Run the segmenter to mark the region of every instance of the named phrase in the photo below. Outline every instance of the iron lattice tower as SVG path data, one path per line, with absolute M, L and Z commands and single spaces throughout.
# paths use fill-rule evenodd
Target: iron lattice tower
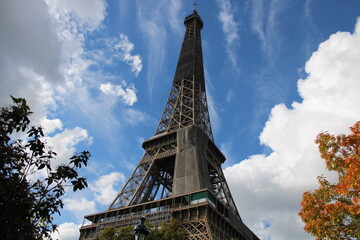
M 106 211 L 85 216 L 88 222 L 81 227 L 80 239 L 90 239 L 97 235 L 104 227 L 109 226 L 121 227 L 135 224 L 140 216 L 144 216 L 155 225 L 168 220 L 171 216 L 179 220 L 181 224 L 188 232 L 190 240 L 223 240 L 232 238 L 239 239 L 254 240 L 258 238 L 242 221 L 232 197 L 221 167 L 225 160 L 224 156 L 215 145 L 210 122 L 205 87 L 201 39 L 201 30 L 203 26 L 203 22 L 195 9 L 192 14 L 186 17 L 184 23 L 186 29 L 173 82 L 167 102 L 154 136 L 143 142 L 145 153 L 127 182 Z

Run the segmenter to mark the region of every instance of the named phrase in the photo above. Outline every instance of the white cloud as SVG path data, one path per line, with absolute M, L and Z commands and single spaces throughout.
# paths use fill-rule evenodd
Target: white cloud
M 66 162 L 75 153 L 77 144 L 84 141 L 90 143 L 91 139 L 85 129 L 78 127 L 71 129 L 64 129 L 63 123 L 57 116 L 53 117 L 53 113 L 57 110 L 59 101 L 69 100 L 63 94 L 67 92 L 70 82 L 79 82 L 80 75 L 86 67 L 82 67 L 80 70 L 83 50 L 82 46 L 84 38 L 78 26 L 78 22 L 69 20 L 68 15 L 60 15 L 66 11 L 66 7 L 58 5 L 58 9 L 49 5 L 44 1 L 28 1 L 19 0 L 15 1 L 0 1 L 0 85 L 0 104 L 3 106 L 11 104 L 10 95 L 26 99 L 33 113 L 31 120 L 31 125 L 41 125 L 44 129 L 48 147 L 54 147 L 54 151 L 58 153 L 56 160 L 52 161 L 53 166 Z M 30 177 L 31 180 L 44 177 L 44 172 L 40 171 Z M 62 92 L 57 91 L 60 85 L 63 90 Z
M 222 123 L 221 118 L 218 112 L 220 112 L 219 107 L 216 103 L 213 98 L 212 91 L 216 90 L 215 89 L 213 83 L 212 77 L 209 73 L 206 67 L 204 67 L 204 71 L 206 83 L 206 89 L 207 97 L 208 109 L 210 117 L 210 121 L 214 137 L 216 140 L 216 135 L 220 128 Z
M 176 32 L 174 33 L 182 34 L 181 29 L 183 30 L 182 23 L 178 17 L 175 21 L 175 16 L 180 16 L 182 3 L 178 0 L 164 1 L 152 0 L 144 1 L 136 0 L 137 10 L 137 18 L 139 25 L 141 31 L 147 44 L 146 46 L 148 51 L 147 68 L 147 88 L 150 95 L 152 94 L 154 89 L 156 89 L 157 84 L 154 84 L 158 76 L 162 71 L 166 52 L 165 49 L 167 37 L 170 30 Z M 155 8 L 152 6 L 158 6 Z
M 11 64 L 7 70 L 6 68 L 4 75 L 6 76 L 8 71 L 14 71 L 5 82 L 3 86 L 0 91 L 2 93 L 0 98 L 2 103 L 10 104 L 10 95 L 13 95 L 15 97 L 21 97 L 26 99 L 29 106 L 34 113 L 31 118 L 32 124 L 37 125 L 41 122 L 41 119 L 45 118 L 47 110 L 55 108 L 55 101 L 53 97 L 53 91 L 49 82 L 43 76 L 36 73 L 33 69 L 26 67 L 22 66 L 18 67 Z M 21 84 L 18 86 L 15 84 Z M 5 83 L 9 83 L 8 85 Z
M 265 37 L 264 20 L 264 15 L 263 0 L 253 0 L 252 14 L 251 17 L 251 26 L 254 32 L 257 34 L 259 38 L 262 42 L 265 41 Z
M 218 1 L 218 5 L 219 4 L 221 9 L 218 17 L 222 23 L 223 25 L 223 30 L 226 35 L 226 40 L 228 44 L 232 44 L 235 41 L 239 39 L 239 33 L 238 25 L 235 20 L 234 17 L 233 13 L 231 12 L 232 8 L 231 2 L 228 0 L 224 0 L 226 1 Z
M 52 84 L 61 82 L 61 76 L 58 68 L 61 62 L 60 54 L 61 52 L 58 46 L 59 42 L 53 27 L 50 16 L 42 13 L 47 13 L 47 7 L 44 2 L 38 1 L 32 3 L 20 0 L 18 1 L 0 1 L 0 79 L 1 83 L 0 94 L 0 102 L 2 106 L 11 104 L 10 95 L 26 98 L 33 112 L 32 120 L 33 124 L 39 124 L 39 121 L 46 116 L 46 112 L 54 107 L 54 102 Z
M 86 142 L 90 145 L 92 143 L 92 139 L 88 134 L 87 130 L 79 127 L 75 127 L 77 128 L 69 129 L 65 129 L 61 132 L 57 134 L 52 137 L 47 137 L 47 141 L 48 145 L 53 147 L 54 152 L 58 153 L 57 154 L 56 161 L 52 164 L 56 165 L 58 164 L 67 162 L 70 157 L 76 152 L 76 150 L 75 146 L 81 142 Z
M 64 96 L 70 90 L 75 90 L 81 85 L 90 65 L 94 64 L 93 60 L 85 57 L 87 53 L 84 47 L 85 35 L 101 27 L 101 23 L 105 16 L 106 4 L 101 0 L 97 0 L 83 1 L 85 0 L 76 1 L 60 0 L 62 1 L 46 0 L 48 5 L 48 9 L 54 25 L 53 28 L 56 29 L 62 61 L 58 68 L 59 69 L 65 83 L 56 87 L 57 91 Z
M 357 22 L 355 26 L 354 35 L 357 35 L 357 37 L 360 33 L 360 17 L 358 17 L 357 20 Z
M 239 31 L 238 24 L 235 20 L 234 17 L 233 8 L 230 0 L 217 0 L 217 2 L 220 8 L 220 11 L 218 17 L 222 24 L 222 28 L 226 38 L 226 51 L 230 59 L 232 65 L 234 69 L 238 71 L 237 56 L 236 51 L 239 45 Z
M 60 77 L 58 66 L 60 63 L 60 53 L 56 33 L 52 27 L 51 18 L 46 14 L 42 14 L 47 12 L 47 5 L 41 1 L 34 3 L 20 0 L 18 1 L 1 1 L 0 6 L 0 30 L 1 34 L 0 43 L 0 63 L 3 68 L 0 75 L 4 75 L 4 71 L 10 66 L 18 66 L 18 71 L 7 77 L 14 77 L 19 70 L 19 66 L 30 69 L 38 75 L 42 76 L 49 81 L 59 81 Z
M 262 48 L 268 59 L 270 64 L 272 64 L 272 60 L 277 57 L 277 52 L 281 45 L 281 38 L 278 33 L 278 19 L 279 15 L 286 7 L 286 1 L 276 0 L 267 1 L 261 0 L 252 0 L 251 21 L 251 27 L 256 34 L 257 34 L 262 45 Z
M 180 14 L 182 7 L 182 2 L 179 0 L 171 0 L 167 3 L 169 15 L 168 16 L 170 26 L 174 32 L 176 32 L 181 33 L 183 30 L 182 20 Z
M 217 111 L 217 107 L 210 92 L 211 91 L 207 91 L 208 109 L 209 112 L 212 129 L 213 135 L 215 135 L 219 130 L 221 126 L 221 120 L 220 116 Z
M 360 30 L 359 19 L 354 33 L 338 32 L 322 43 L 306 64 L 307 78 L 298 80 L 298 90 L 303 99 L 301 103 L 293 102 L 291 110 L 282 104 L 275 106 L 260 136 L 261 143 L 272 149 L 272 153 L 267 156 L 263 155 L 254 155 L 243 161 L 225 169 L 225 174 L 244 221 L 261 236 L 266 240 L 270 235 L 272 239 L 310 239 L 309 235 L 302 229 L 303 225 L 296 213 L 300 210 L 300 204 L 302 193 L 317 187 L 316 177 L 326 173 L 324 161 L 320 157 L 314 139 L 318 133 L 325 130 L 334 134 L 347 133 L 349 127 L 359 120 L 360 112 L 360 100 L 359 90 L 360 86 L 359 78 L 360 74 Z M 258 223 L 265 221 L 270 222 L 265 226 Z
M 64 203 L 66 204 L 65 208 L 71 211 L 73 210 L 77 210 L 81 211 L 85 210 L 90 212 L 94 212 L 96 211 L 95 204 L 93 201 L 89 201 L 84 198 L 81 198 L 79 202 L 77 199 L 64 199 Z
M 9 95 L 26 98 L 33 113 L 32 124 L 36 125 L 41 124 L 46 134 L 63 129 L 61 119 L 49 119 L 49 115 L 57 108 L 57 101 L 64 100 L 62 94 L 67 92 L 69 86 L 73 86 L 81 81 L 81 74 L 90 64 L 82 58 L 84 37 L 81 31 L 80 25 L 91 25 L 92 29 L 99 26 L 104 14 L 102 9 L 102 15 L 98 12 L 102 1 L 82 1 L 82 4 L 97 8 L 92 11 L 82 12 L 79 0 L 70 7 L 72 1 L 36 1 L 32 3 L 22 0 L 1 2 L 0 27 L 1 36 L 0 43 L 0 77 L 1 81 L 0 100 L 2 105 L 11 104 Z M 75 151 L 74 146 L 79 142 L 90 139 L 85 129 L 75 128 L 48 138 L 48 144 L 54 146 L 61 159 L 68 157 Z M 64 91 L 57 92 L 58 88 Z
M 92 184 L 88 185 L 90 189 L 95 192 L 95 200 L 99 203 L 103 205 L 107 205 L 111 203 L 115 198 L 118 192 L 118 191 L 114 189 L 114 186 L 120 184 L 120 183 L 124 183 L 125 177 L 122 173 L 116 172 L 112 172 L 112 173 L 102 176 Z
M 229 90 L 226 97 L 226 101 L 229 103 L 232 101 L 235 95 L 234 91 L 233 90 Z
M 91 31 L 96 29 L 100 24 L 103 20 L 105 18 L 106 2 L 102 0 L 79 0 L 75 1 L 69 0 L 45 0 L 49 6 L 51 6 L 53 11 L 52 13 L 58 18 L 62 18 L 66 17 L 68 18 L 72 18 L 79 23 L 81 28 Z
M 55 131 L 56 130 L 62 130 L 63 128 L 63 127 L 62 123 L 60 119 L 52 119 L 42 118 L 40 124 L 41 125 L 45 134 L 46 135 L 51 133 Z
M 144 112 L 142 112 L 138 110 L 128 108 L 123 114 L 123 119 L 124 117 L 125 122 L 131 125 L 135 125 L 141 123 L 141 122 L 150 121 L 154 123 L 155 125 L 157 122 L 157 121 L 149 115 Z
M 126 84 L 123 80 L 122 85 L 114 85 L 110 83 L 102 84 L 100 85 L 99 89 L 105 94 L 115 96 L 120 96 L 124 103 L 125 104 L 131 106 L 137 101 L 137 97 L 135 91 L 136 91 L 134 85 L 126 86 Z
M 257 222 L 252 230 L 256 232 L 258 237 L 263 240 L 270 240 L 272 239 L 270 235 L 269 234 L 265 232 L 267 228 L 271 227 L 271 226 L 267 220 L 264 220 Z
M 57 230 L 51 234 L 52 239 L 59 240 L 75 240 L 79 239 L 80 234 L 79 230 L 81 226 L 70 222 L 67 222 L 60 224 Z
M 236 157 L 235 159 L 232 153 L 233 147 L 233 143 L 230 141 L 226 141 L 228 142 L 222 142 L 220 145 L 220 149 L 222 153 L 226 156 L 226 160 L 223 166 L 221 167 L 226 168 L 228 166 L 230 166 L 236 162 L 238 162 L 237 161 Z
M 155 84 L 154 85 L 156 75 L 162 67 L 165 55 L 165 50 L 164 46 L 166 38 L 166 31 L 164 27 L 160 25 L 163 23 L 155 18 L 156 14 L 155 13 L 150 16 L 145 16 L 144 11 L 146 10 L 140 9 L 138 12 L 138 17 L 140 20 L 140 27 L 143 32 L 148 40 L 148 49 L 149 53 L 148 58 L 147 76 L 146 76 L 148 88 L 149 93 L 152 94 Z
M 80 198 L 75 198 L 77 199 L 70 198 L 66 198 L 63 200 L 65 209 L 70 211 L 77 219 L 79 221 L 83 220 L 83 216 L 96 212 L 97 212 L 96 206 L 95 205 L 95 201 L 90 201 L 82 197 Z
M 129 65 L 131 66 L 131 71 L 135 73 L 137 77 L 142 68 L 142 61 L 141 56 L 137 54 L 135 55 L 131 55 L 131 53 L 134 49 L 134 44 L 129 41 L 127 36 L 121 33 L 120 36 L 120 41 L 115 45 L 115 49 L 119 49 L 123 52 L 120 55 L 121 59 Z

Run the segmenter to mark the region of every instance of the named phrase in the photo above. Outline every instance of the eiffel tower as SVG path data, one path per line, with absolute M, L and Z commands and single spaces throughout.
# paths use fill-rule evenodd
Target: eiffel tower
M 201 30 L 203 26 L 203 21 L 195 9 L 184 21 L 186 29 L 173 82 L 167 102 L 154 136 L 142 143 L 145 153 L 127 182 L 106 211 L 85 216 L 87 222 L 80 229 L 80 239 L 91 239 L 108 226 L 119 228 L 124 226 L 135 225 L 141 216 L 145 216 L 155 226 L 163 222 L 168 221 L 170 217 L 176 218 L 187 231 L 191 240 L 226 240 L 230 239 L 253 240 L 259 239 L 242 221 L 231 194 L 221 167 L 225 160 L 224 156 L 215 144 L 210 122 L 205 86 L 201 40 Z

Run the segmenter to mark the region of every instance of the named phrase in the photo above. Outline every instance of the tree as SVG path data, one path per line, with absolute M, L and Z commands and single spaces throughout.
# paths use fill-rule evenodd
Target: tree
M 134 235 L 132 234 L 133 226 L 126 226 L 128 227 L 123 227 L 118 230 L 118 234 L 119 238 L 117 239 L 122 240 L 134 240 Z
M 158 231 L 160 236 L 157 238 L 155 239 L 174 240 L 187 240 L 188 238 L 188 234 L 186 230 L 182 227 L 176 219 L 172 218 L 170 218 L 170 221 L 165 223 L 161 223 L 160 227 Z
M 169 222 L 161 223 L 159 227 L 153 226 L 146 220 L 145 224 L 150 231 L 150 235 L 146 238 L 149 240 L 188 240 L 188 234 L 185 229 L 181 226 L 177 220 L 171 217 Z M 107 227 L 93 240 L 133 240 L 134 236 L 132 233 L 134 226 L 127 226 L 123 227 L 116 231 L 114 227 Z
M 29 117 L 32 113 L 25 99 L 11 97 L 15 105 L 1 108 L 0 113 L 0 230 L 1 238 L 9 239 L 41 239 L 44 237 L 50 237 L 50 233 L 58 228 L 53 222 L 52 214 L 56 213 L 60 214 L 60 210 L 63 206 L 62 197 L 65 193 L 65 187 L 70 186 L 74 192 L 88 186 L 85 178 L 78 175 L 78 170 L 84 165 L 86 166 L 90 156 L 89 152 L 85 151 L 70 158 L 68 164 L 62 164 L 55 167 L 51 165 L 51 161 L 56 158 L 56 153 L 46 144 L 43 131 L 41 127 L 30 126 L 30 122 Z M 14 139 L 14 132 L 17 135 L 23 134 L 26 140 L 18 139 Z
M 305 225 L 304 229 L 318 239 L 360 239 L 360 206 L 359 202 L 360 188 L 360 121 L 350 128 L 351 132 L 348 136 L 341 134 L 336 136 L 332 135 L 327 132 L 320 133 L 317 137 L 315 141 L 318 145 L 321 156 L 325 161 L 328 170 L 337 172 L 338 176 L 338 183 L 331 183 L 323 176 L 318 176 L 318 181 L 320 185 L 318 189 L 304 193 L 301 204 L 302 208 L 298 213 Z
M 100 235 L 98 235 L 93 239 L 96 240 L 114 240 L 118 239 L 117 236 L 117 232 L 115 228 L 116 227 L 110 226 L 112 227 L 105 227 L 102 231 Z

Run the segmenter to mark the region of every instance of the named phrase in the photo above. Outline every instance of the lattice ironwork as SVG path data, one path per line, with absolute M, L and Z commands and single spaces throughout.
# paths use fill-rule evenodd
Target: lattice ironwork
M 195 10 L 194 13 L 185 18 L 186 31 L 170 93 L 154 136 L 142 143 L 145 152 L 134 171 L 107 210 L 103 212 L 86 216 L 92 224 L 82 227 L 80 239 L 91 239 L 106 226 L 113 226 L 117 228 L 127 225 L 132 225 L 141 214 L 155 218 L 166 222 L 171 215 L 178 219 L 189 234 L 189 240 L 227 240 L 231 237 L 238 239 L 254 240 L 259 239 L 242 222 L 220 165 L 225 161 L 225 157 L 215 145 L 211 127 L 205 87 L 200 31 L 204 24 Z
M 151 162 L 157 158 L 163 158 L 171 156 L 175 154 L 176 152 L 176 142 L 173 143 L 161 146 L 158 148 L 150 150 L 146 153 L 140 162 L 141 163 Z
M 213 154 L 208 150 L 206 155 L 207 155 L 209 171 L 212 187 L 213 192 L 217 198 L 230 208 L 233 212 L 238 214 L 238 212 L 235 204 L 231 195 L 231 193 L 224 175 L 219 162 Z
M 190 79 L 183 79 L 178 83 L 174 82 L 172 87 L 163 113 L 155 134 L 156 135 L 162 134 L 166 132 L 172 132 L 193 125 L 201 127 L 211 140 L 214 141 L 211 128 L 208 106 L 205 92 L 203 87 L 200 82 L 195 81 L 194 76 Z
M 151 162 L 147 161 L 149 162 L 141 163 L 135 168 L 135 169 L 133 173 L 129 179 L 127 181 L 123 188 L 115 199 L 110 206 L 109 209 L 114 209 L 119 207 L 126 206 L 131 202 L 133 196 L 136 189 L 142 181 L 145 175 L 150 168 Z
M 206 221 L 205 219 L 200 219 L 202 220 L 189 222 L 180 224 L 185 228 L 189 235 L 189 240 L 206 240 L 210 239 L 210 230 L 207 226 Z
M 176 142 L 171 142 L 171 143 L 159 146 L 159 147 L 149 150 L 145 153 L 139 164 L 118 195 L 108 209 L 114 209 L 125 206 L 153 200 L 157 197 L 159 199 L 171 196 L 172 188 L 172 182 L 173 166 L 169 166 L 165 169 L 161 166 L 157 166 L 160 164 L 155 164 L 155 159 L 162 159 L 176 155 Z M 160 196 L 158 194 L 160 189 Z

